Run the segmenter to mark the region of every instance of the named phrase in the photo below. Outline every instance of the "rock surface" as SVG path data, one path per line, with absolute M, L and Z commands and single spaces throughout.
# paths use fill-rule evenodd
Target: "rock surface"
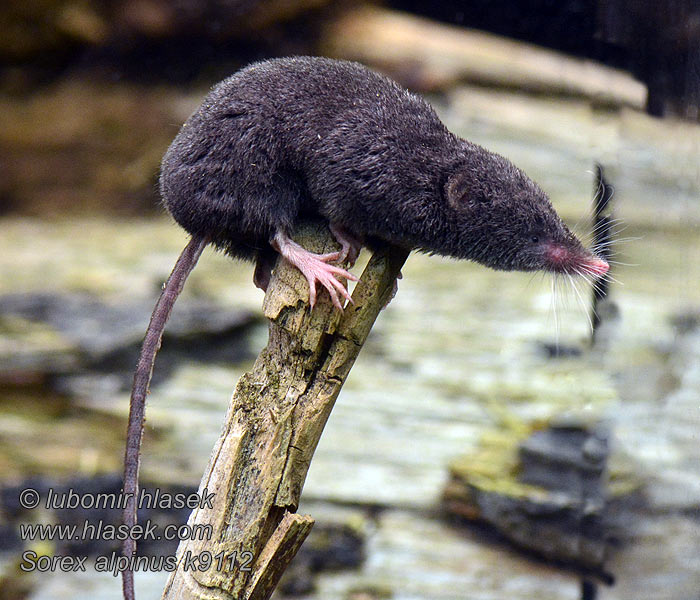
M 371 513 L 366 560 L 358 572 L 325 573 L 318 578 L 315 598 L 346 600 L 352 593 L 392 594 L 394 599 L 580 599 L 578 577 L 524 557 L 484 532 L 447 524 L 436 510 L 450 460 L 475 448 L 480 438 L 505 423 L 546 420 L 566 410 L 606 419 L 614 433 L 613 443 L 639 464 L 648 489 L 648 506 L 630 519 L 631 542 L 614 556 L 609 566 L 617 586 L 600 590 L 600 600 L 688 600 L 700 590 L 700 528 L 696 514 L 700 504 L 698 367 L 700 360 L 697 327 L 673 328 L 671 316 L 697 314 L 700 298 L 697 155 L 700 148 L 698 129 L 687 124 L 654 121 L 633 111 L 600 111 L 580 102 L 533 97 L 512 92 L 462 89 L 436 103 L 451 128 L 509 157 L 538 179 L 570 222 L 585 222 L 591 190 L 593 157 L 610 165 L 618 216 L 627 223 L 619 261 L 639 266 L 615 265 L 614 276 L 626 285 L 612 285 L 621 318 L 605 355 L 588 352 L 551 361 L 540 350 L 542 342 L 585 348 L 589 325 L 573 294 L 560 292 L 552 310 L 551 282 L 523 274 L 491 272 L 478 266 L 419 255 L 409 257 L 396 298 L 382 314 L 331 415 L 309 473 L 303 499 L 333 512 L 351 504 Z M 66 220 L 3 219 L 0 240 L 0 293 L 91 293 L 106 303 L 153 296 L 184 245 L 184 234 L 164 220 L 113 221 L 85 218 Z M 23 480 L 28 473 L 95 473 L 120 470 L 127 395 L 119 386 L 67 399 L 32 386 L 1 390 L 0 468 L 4 480 Z M 223 366 L 184 363 L 151 390 L 143 468 L 144 481 L 197 483 L 218 433 L 235 380 L 251 363 L 245 361 Z M 194 297 L 259 313 L 262 295 L 251 283 L 252 268 L 206 251 L 181 300 Z M 44 576 L 35 598 L 119 598 L 118 583 L 110 576 L 77 577 L 58 573 Z M 143 597 L 157 597 L 165 578 L 163 572 L 137 578 Z M 265 327 L 251 328 L 249 342 L 253 354 L 266 343 Z M 55 360 L 73 360 L 66 343 L 49 348 Z M 9 349 L 10 337 L 2 335 L 2 347 Z
M 450 478 L 443 497 L 447 511 L 460 517 L 486 523 L 520 547 L 557 562 L 567 564 L 602 581 L 609 582 L 614 578 L 607 572 L 607 562 L 616 543 L 626 537 L 625 526 L 620 515 L 628 504 L 629 513 L 639 501 L 631 495 L 640 493 L 642 484 L 630 469 L 629 460 L 622 469 L 623 457 L 617 457 L 614 466 L 608 466 L 610 433 L 602 423 L 588 424 L 569 419 L 564 424 L 555 419 L 545 426 L 523 427 L 506 437 L 495 432 L 485 436 L 488 441 L 475 452 L 455 460 L 450 465 Z
M 7 341 L 4 351 L 0 351 L 0 380 L 27 380 L 33 376 L 44 380 L 52 376 L 88 375 L 92 373 L 124 377 L 121 389 L 128 389 L 155 298 L 107 303 L 87 294 L 28 293 L 0 296 L 0 324 L 6 323 L 3 339 Z M 176 304 L 164 337 L 167 354 L 188 349 L 199 360 L 206 362 L 238 361 L 251 355 L 246 351 L 245 329 L 260 319 L 249 311 L 225 309 L 206 300 L 186 300 Z M 70 385 L 58 385 L 63 391 L 71 392 Z M 55 359 L 58 353 L 64 360 Z M 18 353 L 17 346 L 24 350 Z

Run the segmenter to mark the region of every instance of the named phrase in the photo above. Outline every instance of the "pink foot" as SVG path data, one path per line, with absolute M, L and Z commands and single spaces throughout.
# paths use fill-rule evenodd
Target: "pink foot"
M 350 266 L 354 265 L 362 247 L 362 242 L 339 225 L 332 223 L 331 222 L 329 227 L 331 232 L 335 238 L 341 245 L 341 249 L 338 260 L 339 262 L 343 262 L 347 259 Z
M 345 286 L 334 276 L 338 275 L 353 281 L 358 281 L 356 277 L 344 269 L 328 264 L 331 261 L 337 260 L 340 256 L 340 251 L 321 255 L 312 253 L 306 250 L 283 233 L 278 232 L 271 243 L 274 248 L 289 262 L 300 270 L 309 283 L 309 301 L 312 308 L 315 304 L 317 295 L 316 284 L 321 283 L 329 293 L 333 303 L 338 309 L 342 310 L 341 296 L 352 303 L 350 295 Z

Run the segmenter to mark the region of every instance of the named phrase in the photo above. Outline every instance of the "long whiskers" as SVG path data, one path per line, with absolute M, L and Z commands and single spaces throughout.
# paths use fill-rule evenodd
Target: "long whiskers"
M 551 309 L 553 313 L 554 317 L 555 339 L 555 346 L 557 354 L 559 353 L 560 327 L 559 315 L 557 311 L 557 284 L 558 276 L 556 275 L 551 278 Z
M 593 331 L 593 322 L 587 308 L 581 293 L 575 280 L 573 276 L 569 273 L 567 273 L 568 280 L 571 286 L 575 293 L 578 302 L 587 319 L 589 325 L 590 331 Z

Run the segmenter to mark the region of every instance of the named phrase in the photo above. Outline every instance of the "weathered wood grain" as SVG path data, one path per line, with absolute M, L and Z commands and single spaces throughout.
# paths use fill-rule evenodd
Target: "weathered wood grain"
M 342 314 L 333 308 L 326 294 L 322 294 L 314 310 L 309 310 L 307 284 L 299 272 L 283 261 L 278 262 L 263 305 L 265 316 L 270 320 L 268 345 L 260 354 L 251 371 L 243 375 L 235 390 L 224 426 L 200 485 L 200 492 L 216 493 L 211 507 L 194 509 L 188 525 L 212 525 L 213 533 L 208 540 L 182 541 L 178 550 L 178 570 L 169 577 L 162 599 L 232 599 L 263 600 L 269 597 L 282 573 L 310 531 L 314 519 L 295 514 L 311 459 L 335 400 L 377 316 L 388 298 L 408 252 L 389 247 L 376 252 L 369 262 L 353 292 L 353 303 Z M 305 247 L 316 252 L 334 251 L 335 243 L 323 223 L 303 226 L 295 238 Z M 203 569 L 187 568 L 188 558 L 202 555 L 226 557 Z M 249 570 L 243 570 L 245 553 L 253 553 Z

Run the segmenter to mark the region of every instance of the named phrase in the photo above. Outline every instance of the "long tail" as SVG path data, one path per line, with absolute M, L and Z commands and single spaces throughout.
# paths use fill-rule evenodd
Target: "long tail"
M 145 403 L 153 370 L 156 355 L 160 347 L 164 329 L 175 302 L 182 290 L 188 276 L 196 264 L 204 248 L 209 241 L 207 237 L 193 236 L 180 255 L 163 289 L 152 314 L 142 347 L 134 378 L 130 402 L 124 466 L 123 491 L 127 500 L 123 514 L 123 522 L 129 529 L 135 525 L 137 520 L 137 504 L 139 463 L 145 413 Z M 123 571 L 123 592 L 125 600 L 135 600 L 133 572 L 128 568 Z M 128 536 L 123 545 L 123 554 L 129 561 L 136 551 L 136 542 Z

